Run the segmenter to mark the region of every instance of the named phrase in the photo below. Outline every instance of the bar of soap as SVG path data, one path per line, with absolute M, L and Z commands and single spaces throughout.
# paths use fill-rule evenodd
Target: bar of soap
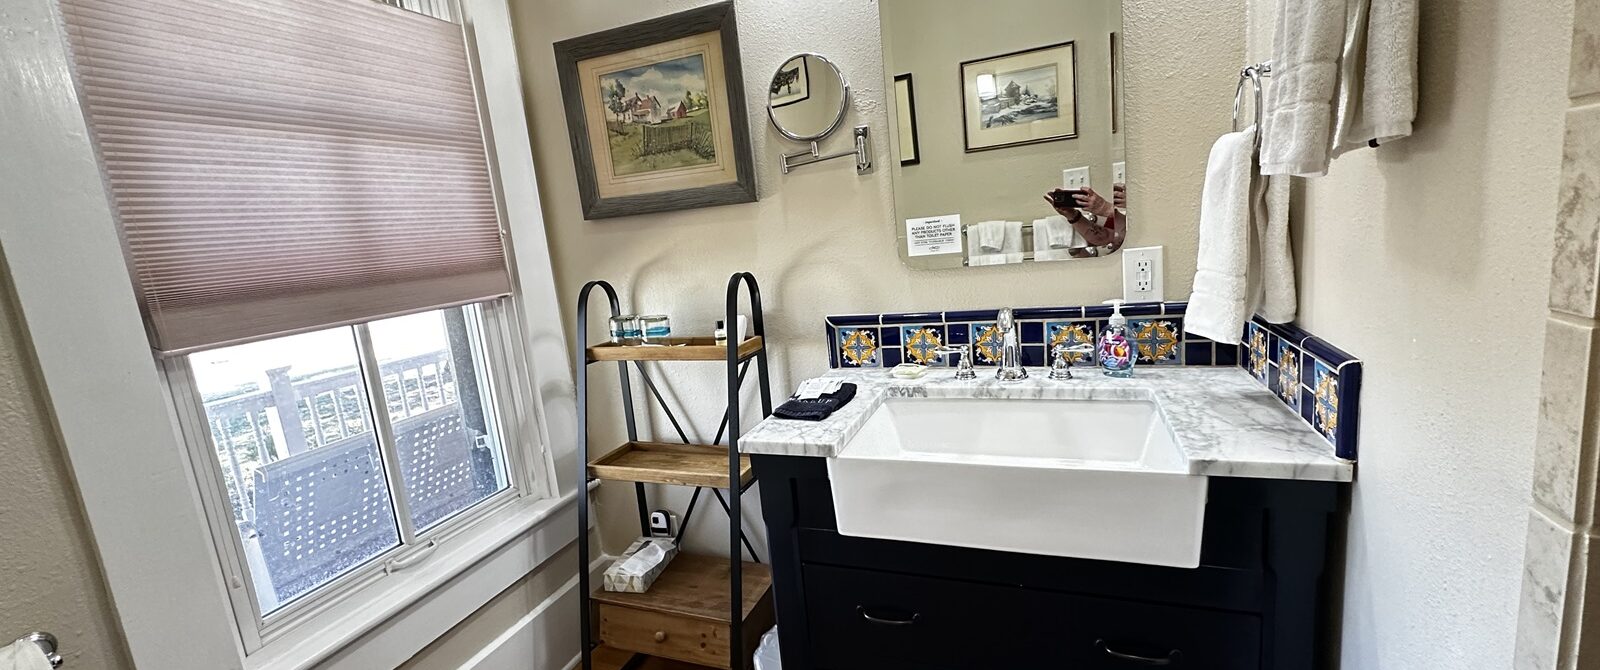
M 914 379 L 919 378 L 925 374 L 927 370 L 927 366 L 913 363 L 903 363 L 894 367 L 891 371 L 892 376 L 896 378 L 907 379 Z

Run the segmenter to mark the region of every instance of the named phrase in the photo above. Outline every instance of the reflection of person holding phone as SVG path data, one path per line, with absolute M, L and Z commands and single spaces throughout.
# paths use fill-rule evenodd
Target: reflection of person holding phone
M 1126 185 L 1118 183 L 1113 186 L 1113 197 L 1110 202 L 1090 187 L 1070 190 L 1056 189 L 1045 195 L 1046 201 L 1074 227 L 1075 232 L 1083 238 L 1091 248 L 1071 251 L 1074 256 L 1094 256 L 1104 253 L 1114 252 L 1122 246 L 1126 236 Z

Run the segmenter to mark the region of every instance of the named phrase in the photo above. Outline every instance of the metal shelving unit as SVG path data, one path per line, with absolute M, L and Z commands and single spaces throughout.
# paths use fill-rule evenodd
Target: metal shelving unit
M 595 669 L 597 644 L 592 601 L 662 617 L 679 617 L 698 626 L 727 626 L 728 657 L 723 667 L 735 670 L 747 667 L 761 630 L 749 631 L 746 624 L 760 616 L 764 602 L 770 618 L 771 575 L 744 533 L 740 514 L 742 494 L 756 481 L 748 457 L 739 455 L 740 389 L 753 362 L 756 368 L 763 418 L 772 412 L 762 308 L 758 284 L 752 273 L 740 272 L 731 276 L 727 286 L 725 323 L 731 331 L 736 327 L 741 285 L 748 291 L 752 331 L 750 338 L 719 345 L 709 338 L 677 338 L 670 346 L 652 345 L 588 344 L 588 306 L 592 289 L 600 288 L 607 297 L 612 317 L 622 313 L 616 291 L 605 281 L 591 281 L 581 289 L 577 310 L 577 405 L 579 421 L 579 549 L 582 646 L 582 669 Z M 649 535 L 649 506 L 645 483 L 691 486 L 695 489 L 680 522 L 676 538 L 680 543 L 703 491 L 709 487 L 729 516 L 728 598 L 725 618 L 718 607 L 684 607 L 680 595 L 696 592 L 713 576 L 720 579 L 720 569 L 697 557 L 681 555 L 666 570 L 649 592 L 642 594 L 595 594 L 591 591 L 587 535 L 589 506 L 588 483 L 591 479 L 634 481 L 642 535 Z M 646 362 L 723 361 L 727 367 L 727 406 L 716 436 L 710 445 L 693 445 L 645 367 Z M 628 442 L 597 458 L 590 460 L 588 421 L 589 365 L 616 362 Z M 631 389 L 630 362 L 682 442 L 677 444 L 639 439 Z M 629 652 L 652 653 L 637 647 L 621 651 L 605 648 L 600 662 L 609 666 Z M 744 563 L 741 550 L 748 550 L 754 563 Z M 663 643 L 668 635 L 657 631 L 653 640 Z M 707 658 L 679 659 L 705 663 Z M 716 445 L 727 435 L 727 445 Z

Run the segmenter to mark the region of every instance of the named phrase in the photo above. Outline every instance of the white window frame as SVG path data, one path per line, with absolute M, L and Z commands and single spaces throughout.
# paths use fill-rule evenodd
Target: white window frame
M 514 415 L 528 430 L 518 432 L 530 459 L 538 490 L 553 497 L 523 495 L 438 546 L 428 560 L 372 587 L 371 598 L 341 598 L 248 656 L 230 612 L 232 606 L 200 495 L 200 476 L 192 466 L 163 374 L 148 346 L 113 219 L 76 95 L 55 0 L 16 0 L 8 7 L 7 22 L 32 27 L 0 42 L 0 114 L 10 121 L 0 129 L 0 153 L 20 159 L 0 162 L 0 243 L 49 406 L 89 525 L 132 662 L 139 667 L 274 670 L 334 664 L 344 668 L 397 666 L 576 540 L 576 470 L 563 474 L 576 456 L 571 366 L 537 187 L 507 0 L 460 0 L 485 123 L 490 159 L 514 259 L 515 299 L 502 307 L 526 356 L 515 361 Z M 576 636 L 560 636 L 553 658 L 577 653 Z M 537 610 L 572 596 L 576 577 Z
M 368 598 L 381 581 L 394 579 L 432 558 L 434 551 L 519 499 L 543 500 L 551 495 L 538 475 L 545 450 L 539 440 L 526 438 L 537 433 L 538 426 L 525 426 L 512 399 L 524 392 L 514 372 L 525 357 L 511 296 L 466 306 L 469 337 L 474 340 L 480 382 L 493 410 L 492 421 L 508 477 L 507 487 L 458 511 L 426 529 L 415 529 L 409 510 L 407 488 L 398 463 L 397 449 L 368 322 L 347 326 L 354 335 L 365 400 L 369 409 L 397 526 L 397 544 L 266 614 L 262 610 L 244 548 L 233 515 L 218 451 L 188 354 L 161 360 L 165 382 L 199 487 L 199 492 L 245 654 L 256 654 L 265 645 L 287 636 L 343 600 Z

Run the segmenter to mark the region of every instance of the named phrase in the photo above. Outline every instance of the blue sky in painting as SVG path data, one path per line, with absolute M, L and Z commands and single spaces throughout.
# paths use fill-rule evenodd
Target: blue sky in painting
M 671 60 L 609 73 L 600 76 L 602 88 L 610 87 L 613 81 L 620 80 L 630 95 L 636 92 L 647 97 L 655 95 L 663 105 L 671 106 L 682 99 L 687 91 L 706 92 L 704 57 L 700 53 Z

